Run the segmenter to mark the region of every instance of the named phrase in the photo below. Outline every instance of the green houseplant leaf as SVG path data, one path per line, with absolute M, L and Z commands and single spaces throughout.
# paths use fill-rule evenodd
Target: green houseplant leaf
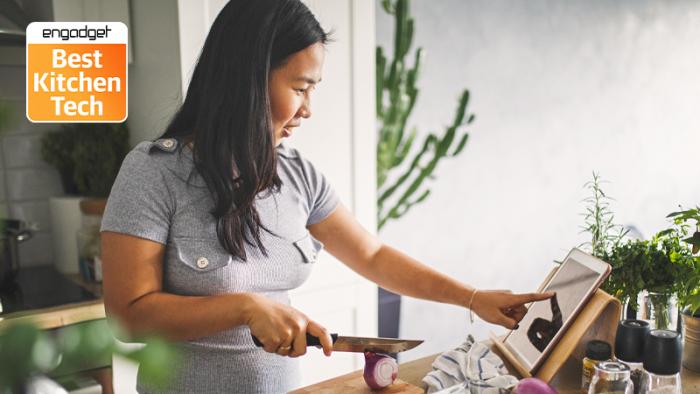
M 166 388 L 171 379 L 181 366 L 180 353 L 174 345 L 158 337 L 141 338 L 137 341 L 145 343 L 145 347 L 135 350 L 130 348 L 126 349 L 118 345 L 105 319 L 74 324 L 63 328 L 58 335 L 48 335 L 46 331 L 40 329 L 32 323 L 15 324 L 3 329 L 0 333 L 0 394 L 18 394 L 24 392 L 24 386 L 31 377 L 37 374 L 63 375 L 70 372 L 83 369 L 87 366 L 93 366 L 97 362 L 107 366 L 111 361 L 112 354 L 116 354 L 140 363 L 140 372 L 145 382 L 155 387 Z M 116 332 L 124 332 L 117 327 L 112 327 Z

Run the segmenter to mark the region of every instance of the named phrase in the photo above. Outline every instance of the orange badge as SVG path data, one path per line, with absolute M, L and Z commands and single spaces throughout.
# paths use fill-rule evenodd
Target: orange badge
M 128 112 L 127 91 L 127 56 L 128 34 L 127 28 L 122 22 L 33 22 L 27 28 L 26 69 L 26 117 L 33 122 L 123 122 L 127 117 Z

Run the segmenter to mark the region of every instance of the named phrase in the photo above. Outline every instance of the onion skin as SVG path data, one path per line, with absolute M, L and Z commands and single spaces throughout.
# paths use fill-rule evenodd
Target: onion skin
M 536 378 L 531 377 L 520 380 L 513 392 L 515 394 L 558 394 L 557 391 L 545 382 L 541 380 Z
M 395 380 L 398 374 L 398 365 L 394 359 L 388 355 L 369 352 L 365 352 L 365 366 L 363 376 L 366 383 L 371 389 L 376 390 L 382 389 L 391 385 Z

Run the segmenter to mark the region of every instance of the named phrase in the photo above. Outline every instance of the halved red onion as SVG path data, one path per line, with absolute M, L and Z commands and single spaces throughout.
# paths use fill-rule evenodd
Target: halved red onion
M 392 384 L 396 378 L 398 373 L 398 365 L 394 358 L 384 354 L 379 354 L 371 352 L 365 352 L 365 365 L 363 377 L 368 386 L 373 389 L 382 389 Z
M 517 394 L 557 394 L 557 391 L 545 382 L 539 379 L 532 377 L 520 380 L 513 392 Z

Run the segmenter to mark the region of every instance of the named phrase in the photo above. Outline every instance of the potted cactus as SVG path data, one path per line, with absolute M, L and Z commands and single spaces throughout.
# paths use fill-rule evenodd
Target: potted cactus
M 414 54 L 412 67 L 406 59 L 411 48 L 414 30 L 414 20 L 410 15 L 409 0 L 382 0 L 382 6 L 387 13 L 394 16 L 394 39 L 393 58 L 390 62 L 386 57 L 384 49 L 379 45 L 376 50 L 376 111 L 379 124 L 377 152 L 378 228 L 380 229 L 390 220 L 395 220 L 400 218 L 416 205 L 426 200 L 430 193 L 427 181 L 434 179 L 437 166 L 442 159 L 458 156 L 465 146 L 470 135 L 464 129 L 475 120 L 474 114 L 467 114 L 467 107 L 470 95 L 469 90 L 464 89 L 458 100 L 454 118 L 441 134 L 430 132 L 422 137 L 422 143 L 417 143 L 418 133 L 415 127 L 407 132 L 407 123 L 418 97 L 417 83 L 423 54 L 422 48 L 417 48 Z

